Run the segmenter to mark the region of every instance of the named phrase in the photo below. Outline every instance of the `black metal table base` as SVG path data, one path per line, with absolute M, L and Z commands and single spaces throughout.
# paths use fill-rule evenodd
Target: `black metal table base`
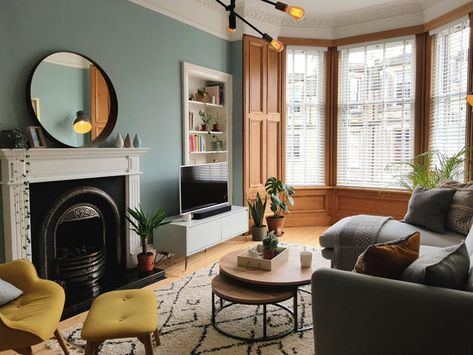
M 216 321 L 216 316 L 223 310 L 232 306 L 240 304 L 225 300 L 219 297 L 219 302 L 220 306 L 217 310 L 215 299 L 215 294 L 212 290 L 212 316 L 211 321 L 214 328 L 220 333 L 228 337 L 238 340 L 253 342 L 274 340 L 282 338 L 294 332 L 301 332 L 313 329 L 313 326 L 299 327 L 298 314 L 298 291 L 310 294 L 312 292 L 302 289 L 296 288 L 293 297 L 293 307 L 291 310 L 290 308 L 278 303 L 270 304 L 244 304 L 246 305 L 263 306 L 263 336 L 255 338 L 232 334 L 222 329 Z M 267 336 L 267 306 L 272 305 L 281 308 L 290 314 L 293 320 L 293 327 L 286 331 L 275 335 Z

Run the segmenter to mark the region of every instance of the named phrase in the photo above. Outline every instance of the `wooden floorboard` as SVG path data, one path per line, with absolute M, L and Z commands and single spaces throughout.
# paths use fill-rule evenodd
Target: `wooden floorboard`
M 172 257 L 158 263 L 158 267 L 165 270 L 166 279 L 153 284 L 147 287 L 154 290 L 165 286 L 179 279 L 196 271 L 209 266 L 216 262 L 227 253 L 240 249 L 246 249 L 258 243 L 252 241 L 250 236 L 239 236 L 214 247 L 210 248 L 205 251 L 197 253 L 189 258 L 187 270 L 184 270 L 184 257 Z M 319 226 L 315 227 L 298 227 L 286 228 L 285 234 L 279 241 L 290 243 L 307 245 L 315 247 L 319 246 L 318 240 L 321 233 L 329 227 Z M 87 312 L 80 314 L 60 322 L 59 329 L 65 329 L 73 326 L 85 320 Z M 44 343 L 36 346 L 33 349 L 37 355 L 53 355 L 55 353 L 48 349 Z M 10 351 L 0 352 L 0 355 L 12 355 L 17 353 Z

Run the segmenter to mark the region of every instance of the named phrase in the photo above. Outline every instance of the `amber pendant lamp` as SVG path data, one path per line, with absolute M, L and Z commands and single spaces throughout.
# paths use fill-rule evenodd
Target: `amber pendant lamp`
M 235 11 L 235 0 L 231 0 L 228 5 L 219 0 L 214 0 L 218 3 L 224 7 L 229 14 L 229 19 L 227 31 L 230 32 L 236 32 L 236 18 L 239 19 L 261 35 L 263 39 L 267 41 L 276 51 L 281 52 L 284 48 L 284 44 L 276 39 L 274 39 L 268 34 L 261 31 L 253 25 L 246 20 Z M 260 0 L 263 2 L 273 5 L 276 9 L 286 13 L 296 20 L 299 20 L 303 18 L 305 14 L 303 7 L 291 6 L 279 1 L 275 2 L 267 0 Z

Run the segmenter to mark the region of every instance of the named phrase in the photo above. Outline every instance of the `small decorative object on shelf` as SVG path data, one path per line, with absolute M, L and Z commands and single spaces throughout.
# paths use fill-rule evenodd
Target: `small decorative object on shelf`
M 248 205 L 254 224 L 252 227 L 252 240 L 257 241 L 261 241 L 267 234 L 268 230 L 267 226 L 263 224 L 264 218 L 267 202 L 267 197 L 263 202 L 259 193 L 257 193 L 256 199 L 254 203 L 248 200 Z
M 219 139 L 219 138 L 214 135 L 213 138 L 216 140 L 211 142 L 212 151 L 222 151 L 223 149 L 223 141 Z
M 127 134 L 124 141 L 124 147 L 127 148 L 131 148 L 132 146 L 132 142 L 131 138 L 129 134 Z
M 114 143 L 116 148 L 123 148 L 124 144 L 124 141 L 120 133 L 118 133 Z
M 12 129 L 8 130 L 2 130 L 0 133 L 0 148 L 19 149 L 24 149 L 28 148 L 28 140 L 26 136 L 18 129 Z
M 140 238 L 141 244 L 142 252 L 137 255 L 138 261 L 138 271 L 145 272 L 149 272 L 153 270 L 154 266 L 154 256 L 152 252 L 147 250 L 148 238 L 152 237 L 154 229 L 158 228 L 160 226 L 170 223 L 169 221 L 164 221 L 166 215 L 165 211 L 158 209 L 151 215 L 144 212 L 140 206 L 133 209 L 129 208 L 127 210 L 129 214 L 125 216 L 130 225 L 130 230 L 134 231 Z
M 135 134 L 135 136 L 133 140 L 133 145 L 136 149 L 137 148 L 141 147 L 141 140 L 138 134 Z
M 274 215 L 266 217 L 269 231 L 274 231 L 278 237 L 284 235 L 283 227 L 284 229 L 284 217 L 283 213 L 289 213 L 288 203 L 292 206 L 294 205 L 293 197 L 295 194 L 293 187 L 285 184 L 275 177 L 269 177 L 265 184 L 265 189 L 270 198 L 271 202 L 270 208 Z
M 269 231 L 266 235 L 263 240 L 263 258 L 269 260 L 271 260 L 275 255 L 276 250 L 278 246 L 279 241 L 276 235 L 273 231 Z
M 44 137 L 41 127 L 37 126 L 29 126 L 24 129 L 26 135 L 28 139 L 29 147 L 32 148 L 44 148 L 46 147 L 46 143 Z

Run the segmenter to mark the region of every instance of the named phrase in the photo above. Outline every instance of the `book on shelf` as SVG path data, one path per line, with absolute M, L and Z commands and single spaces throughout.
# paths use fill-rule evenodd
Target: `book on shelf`
M 202 136 L 195 134 L 197 135 L 190 135 L 189 138 L 189 151 L 192 152 L 204 152 L 206 151 L 206 147 L 205 138 Z
M 209 94 L 210 97 L 214 96 L 215 98 L 215 104 L 220 105 L 224 105 L 223 87 L 223 83 L 209 81 L 209 82 L 206 83 L 205 91 Z
M 194 116 L 193 112 L 189 112 L 189 120 L 188 124 L 189 130 L 194 130 Z

